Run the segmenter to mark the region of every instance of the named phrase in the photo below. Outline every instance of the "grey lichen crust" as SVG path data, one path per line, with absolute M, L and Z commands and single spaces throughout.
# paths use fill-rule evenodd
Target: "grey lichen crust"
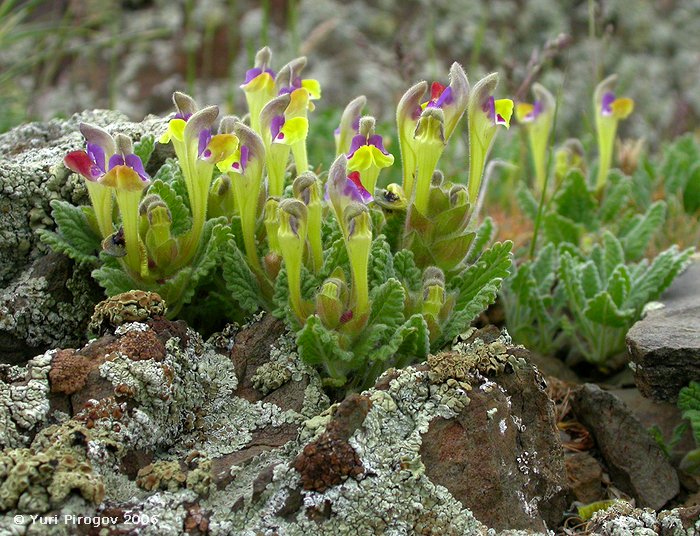
M 631 504 L 621 501 L 607 509 L 595 513 L 587 525 L 592 534 L 598 534 L 602 536 L 653 536 L 659 534 L 678 536 L 695 536 L 700 534 L 700 518 L 697 514 L 690 520 L 677 509 L 662 512 L 658 513 L 651 509 L 634 508 Z
M 50 351 L 29 361 L 25 367 L 0 365 L 0 423 L 0 448 L 4 449 L 24 447 L 28 445 L 31 435 L 35 428 L 45 420 L 49 410 L 48 396 L 49 392 L 48 377 L 52 355 L 56 352 Z
M 374 388 L 329 408 L 318 374 L 300 361 L 291 334 L 283 334 L 269 349 L 269 359 L 252 374 L 257 389 L 274 397 L 275 391 L 295 384 L 304 397 L 291 410 L 283 401 L 249 400 L 237 395 L 240 385 L 232 358 L 219 352 L 235 347 L 236 329 L 204 341 L 193 331 L 161 319 L 154 324 L 134 322 L 121 325 L 95 344 L 104 349 L 90 381 L 107 387 L 86 386 L 97 398 L 75 408 L 71 418 L 51 410 L 47 399 L 50 387 L 46 374 L 58 355 L 51 351 L 33 360 L 27 368 L 8 368 L 0 385 L 3 400 L 28 399 L 33 404 L 0 406 L 0 421 L 14 424 L 0 462 L 0 534 L 72 534 L 71 525 L 47 526 L 14 523 L 15 514 L 75 513 L 90 517 L 118 514 L 119 519 L 109 524 L 107 534 L 135 528 L 124 519 L 139 519 L 138 534 L 184 534 L 188 528 L 215 535 L 239 534 L 322 535 L 494 534 L 445 488 L 429 479 L 421 458 L 422 439 L 434 418 L 452 419 L 469 404 L 469 391 L 483 387 L 486 374 L 522 364 L 505 352 L 510 342 L 505 334 L 486 343 L 476 338 L 456 345 L 454 351 L 432 357 L 427 364 L 385 372 Z M 167 333 L 170 338 L 145 350 L 158 333 Z M 78 391 L 71 401 L 82 400 Z M 125 349 L 139 347 L 133 355 Z

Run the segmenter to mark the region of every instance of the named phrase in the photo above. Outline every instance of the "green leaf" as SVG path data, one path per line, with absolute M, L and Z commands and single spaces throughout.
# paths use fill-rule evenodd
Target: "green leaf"
M 683 203 L 685 211 L 689 214 L 697 214 L 700 209 L 700 162 L 697 162 L 688 172 L 688 179 L 683 194 Z
M 156 194 L 164 201 L 171 213 L 172 221 L 171 231 L 174 237 L 182 235 L 190 229 L 192 224 L 192 219 L 189 211 L 182 198 L 173 188 L 171 184 L 159 179 L 153 181 L 148 190 L 148 194 Z
M 158 171 L 153 178 L 153 181 L 160 180 L 170 185 L 175 192 L 179 195 L 189 210 L 190 206 L 187 190 L 183 174 L 177 160 L 172 158 L 168 158 Z
M 613 234 L 606 230 L 603 236 L 604 259 L 603 265 L 604 271 L 600 274 L 602 280 L 606 280 L 619 265 L 623 265 L 625 262 L 625 254 L 621 243 Z
M 632 307 L 639 312 L 646 303 L 657 299 L 670 284 L 686 265 L 693 250 L 689 249 L 679 252 L 677 246 L 673 246 L 659 254 L 646 269 L 634 274 L 628 299 L 628 307 Z
M 287 310 L 289 309 L 289 296 L 288 281 L 285 267 L 283 266 L 280 270 L 274 284 L 273 301 L 274 308 L 272 314 L 276 317 L 282 319 L 286 317 Z
M 139 288 L 138 286 L 124 270 L 116 258 L 102 254 L 100 258 L 104 264 L 91 272 L 92 277 L 104 288 L 107 295 L 111 296 Z
M 222 273 L 227 289 L 238 303 L 242 309 L 249 313 L 253 313 L 259 310 L 261 293 L 259 285 L 244 256 L 233 240 L 229 240 L 226 245 L 222 258 Z
M 390 247 L 383 234 L 373 238 L 370 251 L 369 268 L 369 288 L 371 289 L 385 282 L 390 278 L 394 278 L 395 274 L 393 264 L 393 260 Z
M 482 253 L 484 249 L 492 240 L 495 233 L 495 227 L 493 221 L 490 217 L 486 217 L 476 231 L 476 235 L 469 250 L 467 258 L 467 263 L 471 264 L 475 262 Z
M 40 230 L 39 234 L 41 241 L 47 244 L 55 251 L 63 253 L 77 262 L 94 264 L 97 260 L 97 252 L 101 250 L 101 241 L 99 235 L 92 227 L 82 207 L 74 206 L 67 202 L 54 199 L 51 203 L 52 211 L 52 216 L 57 225 L 56 233 L 48 230 Z
M 540 294 L 549 294 L 554 283 L 557 266 L 557 250 L 553 243 L 547 243 L 538 253 L 532 265 L 532 274 L 537 285 L 537 289 Z
M 559 268 L 559 278 L 565 290 L 571 308 L 575 311 L 582 312 L 586 304 L 586 299 L 584 289 L 583 290 L 581 279 L 576 261 L 568 252 L 561 253 Z
M 539 203 L 534 197 L 529 188 L 524 182 L 521 182 L 516 191 L 516 199 L 521 210 L 531 221 L 535 221 L 537 217 Z
M 607 290 L 617 307 L 623 307 L 631 289 L 631 278 L 627 266 L 621 263 L 612 273 L 608 281 Z
M 399 363 L 394 363 L 398 366 L 404 366 L 412 362 L 425 358 L 430 350 L 429 339 L 429 333 L 427 325 L 423 316 L 419 314 L 416 314 L 411 317 L 398 328 L 387 344 L 383 345 L 378 351 L 371 355 L 371 361 L 379 361 L 384 362 L 396 354 L 399 354 L 405 358 Z
M 630 326 L 633 322 L 635 317 L 634 310 L 627 309 L 623 310 L 619 309 L 607 291 L 600 291 L 593 299 L 588 302 L 584 311 L 586 318 L 598 324 L 616 328 L 625 328 Z
M 543 219 L 543 228 L 546 239 L 551 242 L 557 245 L 566 242 L 570 243 L 578 246 L 582 229 L 580 225 L 569 219 L 554 212 L 545 215 Z
M 393 261 L 396 276 L 410 291 L 415 291 L 419 289 L 421 285 L 421 272 L 417 267 L 414 260 L 413 253 L 409 250 L 400 250 L 395 254 Z
M 342 267 L 347 277 L 350 273 L 349 260 L 344 240 L 342 237 L 334 241 L 324 252 L 324 262 L 319 274 L 322 280 L 330 276 L 337 267 Z
M 567 174 L 554 200 L 557 212 L 562 216 L 576 223 L 582 224 L 590 228 L 592 223 L 596 222 L 595 213 L 597 203 L 593 192 L 589 190 L 583 173 L 579 169 L 575 169 Z
M 296 342 L 301 360 L 310 365 L 323 364 L 331 377 L 342 382 L 346 380 L 345 365 L 354 359 L 352 352 L 341 349 L 338 334 L 334 331 L 326 329 L 322 324 L 318 316 L 313 315 L 307 319 L 304 326 L 297 334 Z
M 617 170 L 611 170 L 607 180 L 603 199 L 600 205 L 599 214 L 601 221 L 608 223 L 613 221 L 625 209 L 628 204 L 630 196 L 631 183 L 630 179 L 623 175 Z
M 139 141 L 135 143 L 133 148 L 134 152 L 141 160 L 145 168 L 148 164 L 155 147 L 155 138 L 152 134 L 148 134 L 141 137 Z
M 651 205 L 644 215 L 636 218 L 635 223 L 624 236 L 622 243 L 626 256 L 627 260 L 637 260 L 643 255 L 649 242 L 653 236 L 661 227 L 665 221 L 666 213 L 666 204 L 662 201 L 658 201 Z
M 476 263 L 470 266 L 449 281 L 449 287 L 458 293 L 453 313 L 443 327 L 443 331 L 432 345 L 432 350 L 438 350 L 450 342 L 469 325 L 474 318 L 495 301 L 499 289 L 504 278 L 508 277 L 511 264 L 510 252 L 513 244 L 508 241 L 503 243 L 496 243 L 489 249 L 484 252 Z
M 403 310 L 404 310 L 405 291 L 401 283 L 396 278 L 390 278 L 374 290 L 371 297 L 372 301 L 368 324 L 373 326 L 380 324 L 386 325 L 388 328 L 393 329 L 400 325 L 404 320 Z
M 588 261 L 580 266 L 581 281 L 581 285 L 584 291 L 586 298 L 590 298 L 596 295 L 601 289 L 601 282 L 596 265 L 593 261 Z

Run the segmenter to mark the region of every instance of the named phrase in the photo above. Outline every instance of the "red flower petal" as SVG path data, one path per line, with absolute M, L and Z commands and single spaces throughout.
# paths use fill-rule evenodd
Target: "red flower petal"
M 90 180 L 93 180 L 99 176 L 100 172 L 99 170 L 88 154 L 84 151 L 72 151 L 64 157 L 64 164 L 72 171 L 81 175 Z
M 430 100 L 432 101 L 436 101 L 440 96 L 442 94 L 446 87 L 440 83 L 436 81 L 432 83 L 431 88 L 431 93 Z

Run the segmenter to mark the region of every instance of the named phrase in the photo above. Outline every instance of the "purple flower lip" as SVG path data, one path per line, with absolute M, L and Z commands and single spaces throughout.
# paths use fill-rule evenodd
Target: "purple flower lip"
M 350 159 L 361 146 L 373 146 L 379 149 L 383 154 L 388 155 L 388 151 L 384 148 L 382 136 L 377 134 L 366 137 L 358 134 L 352 138 L 350 149 L 346 157 Z
M 233 170 L 240 173 L 244 173 L 247 167 L 249 158 L 250 151 L 247 145 L 242 145 L 240 148 L 240 157 L 239 161 L 233 162 L 232 167 Z
M 602 96 L 601 103 L 601 111 L 602 115 L 607 116 L 612 114 L 612 104 L 615 100 L 615 94 L 612 92 L 607 92 Z
M 109 160 L 108 170 L 110 170 L 117 166 L 123 165 L 128 167 L 137 173 L 143 182 L 147 182 L 150 180 L 150 176 L 146 172 L 140 158 L 134 154 L 128 154 L 124 156 L 120 154 L 114 154 Z
M 431 98 L 427 104 L 426 107 L 443 109 L 444 106 L 451 104 L 454 100 L 451 87 L 445 87 L 434 81 L 431 91 Z
M 177 112 L 173 117 L 172 119 L 183 119 L 186 123 L 193 114 L 189 113 Z
M 87 153 L 94 165 L 89 172 L 94 179 L 102 175 L 106 172 L 106 155 L 104 149 L 99 145 L 92 143 L 87 143 Z
M 274 79 L 276 75 L 271 69 L 265 68 L 254 67 L 247 71 L 245 76 L 244 85 L 247 84 L 257 77 L 264 73 L 267 73 Z
M 542 102 L 538 100 L 536 100 L 533 105 L 533 110 L 526 115 L 525 114 L 524 120 L 529 121 L 535 120 L 544 110 Z
M 298 77 L 293 80 L 291 85 L 289 86 L 285 86 L 280 89 L 278 93 L 278 96 L 291 93 L 295 90 L 301 88 L 302 86 L 300 77 Z
M 271 135 L 273 140 L 278 139 L 284 139 L 284 134 L 280 132 L 282 127 L 285 122 L 285 117 L 282 115 L 278 115 L 273 117 L 271 121 L 270 126 Z
M 207 147 L 212 138 L 212 134 L 210 129 L 204 129 L 199 133 L 198 152 L 198 156 L 201 157 L 207 158 L 211 155 L 211 151 L 207 151 Z

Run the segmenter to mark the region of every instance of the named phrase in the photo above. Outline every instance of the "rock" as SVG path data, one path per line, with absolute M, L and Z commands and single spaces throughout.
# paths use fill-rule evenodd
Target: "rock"
M 561 360 L 553 356 L 547 355 L 541 355 L 535 352 L 531 352 L 529 359 L 539 370 L 543 374 L 548 377 L 552 376 L 560 380 L 571 383 L 578 384 L 582 383 L 582 381 L 574 371 Z
M 422 439 L 421 456 L 427 476 L 435 483 L 444 486 L 485 525 L 499 530 L 510 529 L 525 529 L 546 531 L 547 526 L 554 528 L 560 521 L 564 506 L 565 487 L 562 451 L 555 425 L 554 408 L 546 394 L 543 378 L 528 364 L 495 374 L 488 374 L 483 383 L 469 392 L 470 403 L 454 418 L 434 418 Z
M 666 307 L 650 311 L 644 318 L 633 325 L 627 335 L 627 343 L 635 374 L 635 381 L 643 395 L 659 400 L 676 401 L 678 392 L 692 381 L 700 381 L 700 261 L 696 259 L 684 273 L 677 278 L 661 300 Z
M 205 342 L 193 331 L 163 319 L 126 323 L 81 349 L 46 352 L 26 366 L 0 369 L 0 396 L 27 401 L 25 413 L 0 404 L 0 419 L 14 426 L 0 466 L 12 479 L 0 479 L 0 532 L 16 529 L 13 517 L 29 504 L 31 511 L 114 516 L 109 533 L 132 533 L 128 518 L 158 519 L 158 524 L 139 523 L 138 534 L 178 534 L 202 532 L 215 535 L 256 533 L 342 535 L 393 533 L 467 535 L 487 533 L 487 524 L 473 514 L 466 502 L 480 506 L 479 492 L 482 484 L 503 524 L 541 531 L 560 522 L 565 490 L 561 454 L 553 424 L 553 411 L 538 373 L 525 360 L 525 351 L 511 346 L 507 336 L 487 331 L 456 345 L 453 351 L 431 357 L 428 364 L 385 372 L 375 387 L 329 407 L 318 374 L 299 361 L 292 337 L 272 319 L 264 316 L 243 327 L 230 327 Z M 496 487 L 482 480 L 467 487 L 462 471 L 449 470 L 451 456 L 473 475 L 487 467 L 500 480 Z M 68 415 L 51 403 L 52 397 L 70 397 Z M 492 433 L 491 451 L 476 443 L 472 431 L 481 439 Z M 2 487 L 4 482 L 28 482 L 26 497 L 20 489 Z M 441 453 L 435 441 L 452 441 Z M 278 390 L 287 394 L 271 401 Z M 32 470 L 24 481 L 24 466 Z M 247 377 L 248 387 L 238 389 Z
M 602 468 L 596 459 L 587 452 L 575 452 L 566 456 L 565 463 L 567 478 L 572 494 L 576 500 L 582 503 L 587 504 L 603 499 L 602 478 Z
M 573 391 L 571 400 L 572 408 L 580 422 L 586 426 L 595 438 L 598 447 L 607 465 L 609 474 L 615 485 L 633 497 L 640 506 L 660 509 L 679 492 L 679 482 L 676 472 L 659 447 L 641 423 L 625 405 L 617 397 L 593 384 L 584 384 Z
M 78 205 L 90 203 L 82 179 L 65 168 L 63 158 L 69 151 L 84 148 L 84 141 L 78 129 L 79 122 L 89 122 L 104 127 L 112 134 L 123 132 L 138 140 L 144 133 L 158 134 L 164 129 L 163 120 L 155 117 L 146 118 L 143 123 L 132 123 L 121 113 L 97 110 L 76 114 L 69 119 L 26 124 L 0 135 L 0 265 L 0 319 L 0 362 L 20 363 L 50 348 L 75 346 L 85 341 L 85 328 L 90 312 L 103 293 L 90 277 L 91 266 L 77 266 L 64 257 L 50 253 L 48 248 L 39 241 L 37 230 L 54 227 L 49 203 L 56 198 Z
M 658 401 L 644 397 L 637 388 L 630 389 L 615 389 L 609 391 L 623 402 L 639 420 L 646 430 L 654 426 L 658 426 L 665 439 L 671 438 L 675 428 L 682 423 L 687 423 L 687 420 L 683 419 L 681 410 L 674 404 L 668 402 Z M 671 458 L 674 464 L 678 463 L 683 454 L 695 448 L 695 444 L 691 430 L 687 429 Z
M 700 533 L 700 507 L 680 508 L 657 513 L 650 509 L 635 508 L 628 503 L 620 501 L 608 509 L 595 513 L 586 527 L 586 533 L 604 536 L 620 536 L 647 535 L 652 536 L 656 534 L 663 536 L 695 535 Z

